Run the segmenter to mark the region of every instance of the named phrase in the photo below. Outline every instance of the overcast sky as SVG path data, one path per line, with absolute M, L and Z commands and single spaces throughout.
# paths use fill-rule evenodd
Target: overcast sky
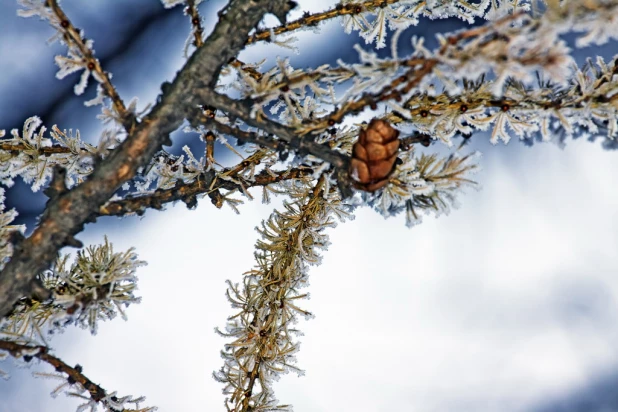
M 536 144 L 530 148 L 513 139 L 508 146 L 488 144 L 488 138 L 475 134 L 467 150 L 482 150 L 482 171 L 475 176 L 482 185 L 482 191 L 469 191 L 458 198 L 462 207 L 441 218 L 425 217 L 422 224 L 407 230 L 402 216 L 385 220 L 369 208 L 358 209 L 355 219 L 328 231 L 332 243 L 321 266 L 311 269 L 310 300 L 304 304 L 317 318 L 298 324 L 303 333 L 297 364 L 306 371 L 306 376 L 286 375 L 274 386 L 277 399 L 294 405 L 295 412 L 365 411 L 480 412 L 618 411 L 615 387 L 618 382 L 618 205 L 616 153 L 602 150 L 598 142 L 568 141 L 564 151 L 553 144 Z M 77 237 L 86 244 L 99 244 L 106 233 L 118 251 L 133 247 L 148 266 L 139 269 L 141 304 L 128 308 L 128 323 L 119 319 L 101 325 L 95 337 L 73 328 L 50 342 L 59 356 L 70 364 L 83 364 L 85 374 L 108 390 L 147 398 L 147 405 L 158 405 L 162 411 L 223 411 L 222 386 L 210 377 L 223 364 L 219 352 L 226 341 L 212 332 L 233 313 L 224 295 L 226 278 L 237 282 L 254 264 L 255 227 L 281 204 L 278 198 L 269 205 L 246 202 L 239 217 L 227 208 L 216 209 L 205 199 L 191 212 L 182 204 L 168 207 L 166 212 L 148 211 L 143 219 L 102 219 Z M 65 0 L 67 12 L 86 32 L 125 100 L 137 95 L 144 104 L 156 98 L 161 82 L 171 79 L 183 63 L 182 47 L 190 28 L 179 7 L 166 13 L 155 1 L 133 0 L 129 6 L 94 0 L 85 4 Z M 100 126 L 92 122 L 99 109 L 82 107 L 94 92 L 92 87 L 80 98 L 71 94 L 76 78 L 56 81 L 53 55 L 64 52 L 59 45 L 45 46 L 45 40 L 53 33 L 43 22 L 15 17 L 16 4 L 4 0 L 0 7 L 0 129 L 20 127 L 26 117 L 40 114 L 48 127 L 77 128 L 95 141 Z M 31 378 L 31 370 L 16 370 L 6 361 L 0 367 L 11 370 L 13 379 L 0 383 L 0 412 L 74 411 L 79 401 L 48 396 L 57 382 Z M 365 44 L 356 34 L 345 35 L 338 21 L 325 24 L 318 36 L 305 31 L 300 36 L 301 56 L 292 56 L 292 65 L 332 62 L 337 58 L 354 59 L 353 43 Z M 9 203 L 23 210 L 24 223 L 46 200 L 17 187 L 7 192 Z M 260 45 L 243 52 L 243 61 L 289 54 L 286 50 Z M 201 8 L 210 30 L 222 1 L 207 2 Z M 298 1 L 305 10 L 320 11 L 334 2 Z M 408 44 L 412 34 L 427 34 L 427 21 L 423 26 L 403 34 L 400 41 Z M 456 26 L 457 22 L 431 22 L 433 31 Z M 187 140 L 179 135 L 174 147 L 181 147 Z M 37 370 L 51 370 L 42 364 Z

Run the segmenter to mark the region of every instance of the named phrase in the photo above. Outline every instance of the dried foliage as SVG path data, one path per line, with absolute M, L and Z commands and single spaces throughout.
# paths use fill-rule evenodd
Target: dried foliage
M 312 317 L 300 304 L 308 278 L 308 266 L 320 263 L 320 253 L 329 245 L 324 230 L 351 216 L 355 206 L 370 206 L 386 217 L 405 212 L 408 227 L 420 223 L 423 214 L 449 212 L 464 187 L 477 187 L 470 175 L 479 170 L 479 153 L 462 154 L 463 143 L 449 155 L 419 153 L 417 142 L 426 148 L 438 140 L 451 148 L 454 139 L 488 130 L 491 143 L 508 142 L 514 134 L 530 145 L 535 139 L 563 144 L 567 137 L 601 139 L 605 149 L 618 148 L 618 56 L 609 63 L 599 57 L 578 68 L 562 35 L 577 32 L 577 48 L 618 38 L 618 2 L 613 0 L 562 1 L 460 0 L 343 0 L 327 10 L 287 22 L 286 15 L 297 3 L 281 0 L 255 2 L 232 0 L 219 15 L 219 21 L 207 38 L 198 0 L 162 0 L 166 8 L 183 4 L 192 28 L 184 49 L 188 61 L 171 83 L 165 82 L 157 102 L 138 111 L 136 98 L 126 105 L 94 53 L 93 42 L 73 24 L 56 0 L 19 0 L 21 17 L 39 16 L 57 30 L 54 39 L 66 46 L 66 55 L 56 57 L 59 80 L 76 71 L 82 74 L 74 92 L 80 96 L 91 78 L 98 84 L 96 97 L 84 103 L 103 107 L 100 118 L 107 127 L 96 146 L 82 142 L 79 133 L 52 126 L 49 138 L 39 117 L 26 118 L 23 129 L 0 141 L 0 183 L 9 186 L 19 176 L 35 190 L 45 187 L 50 200 L 34 234 L 24 239 L 24 228 L 11 225 L 17 212 L 5 211 L 3 191 L 0 196 L 0 354 L 28 364 L 35 358 L 51 365 L 57 373 L 46 375 L 63 381 L 56 390 L 86 400 L 77 410 L 138 411 L 142 398 L 120 397 L 93 383 L 82 371 L 49 354 L 48 337 L 74 324 L 96 332 L 97 322 L 124 315 L 124 307 L 137 302 L 135 269 L 143 264 L 132 250 L 116 254 L 106 238 L 104 244 L 79 251 L 72 264 L 57 252 L 64 246 L 82 247 L 75 235 L 99 216 L 141 214 L 180 200 L 193 209 L 205 195 L 217 207 L 229 206 L 238 212 L 244 199 L 254 199 L 248 189 L 261 186 L 264 203 L 274 194 L 285 196 L 284 208 L 263 222 L 255 252 L 256 266 L 236 282 L 229 281 L 227 295 L 235 311 L 220 334 L 230 339 L 222 352 L 225 364 L 213 376 L 224 385 L 226 410 L 235 412 L 291 410 L 276 400 L 271 383 L 290 370 L 302 374 L 293 357 L 298 348 L 297 317 Z M 339 18 L 346 34 L 358 31 L 368 47 L 355 46 L 360 61 L 295 69 L 285 57 L 273 62 L 242 62 L 237 57 L 244 46 L 266 40 L 274 47 L 296 48 L 291 33 L 302 30 L 319 31 L 321 22 Z M 465 30 L 438 34 L 439 47 L 428 50 L 422 37 L 412 36 L 413 53 L 400 57 L 397 42 L 423 18 L 434 19 L 456 17 L 467 23 L 486 22 Z M 162 149 L 186 118 L 185 133 L 198 133 L 204 144 L 204 156 L 198 157 L 187 146 L 179 156 Z M 217 163 L 215 140 L 242 159 L 229 168 Z M 264 30 L 255 27 L 267 12 L 277 16 L 282 25 Z M 384 48 L 390 38 L 391 57 L 380 57 L 369 47 Z M 352 117 L 367 110 L 374 111 L 368 124 Z M 225 91 L 241 94 L 234 100 Z

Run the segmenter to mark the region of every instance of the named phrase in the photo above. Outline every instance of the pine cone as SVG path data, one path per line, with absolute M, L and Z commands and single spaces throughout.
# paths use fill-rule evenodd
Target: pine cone
M 354 144 L 350 170 L 351 177 L 356 180 L 358 188 L 369 192 L 373 192 L 385 186 L 392 171 L 397 157 L 397 152 L 401 143 L 398 139 L 399 131 L 395 129 L 387 122 L 381 119 L 373 118 L 369 124 L 366 130 L 361 130 L 358 141 Z

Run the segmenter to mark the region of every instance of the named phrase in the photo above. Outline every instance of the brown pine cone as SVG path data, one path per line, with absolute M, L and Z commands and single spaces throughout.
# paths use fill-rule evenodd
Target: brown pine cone
M 387 122 L 381 119 L 373 118 L 369 124 L 366 130 L 361 130 L 358 141 L 353 145 L 353 150 L 350 171 L 351 176 L 356 180 L 358 188 L 369 192 L 373 192 L 385 186 L 392 171 L 397 157 L 397 153 L 400 143 L 398 139 L 399 131 L 395 129 Z

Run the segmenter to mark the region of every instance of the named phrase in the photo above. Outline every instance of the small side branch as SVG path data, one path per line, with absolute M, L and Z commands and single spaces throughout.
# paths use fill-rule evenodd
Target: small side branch
M 320 22 L 347 15 L 360 14 L 368 10 L 386 6 L 392 4 L 398 3 L 400 0 L 370 0 L 365 2 L 340 4 L 333 8 L 320 13 L 308 14 L 299 19 L 293 21 L 289 23 L 273 28 L 272 32 L 276 35 L 282 34 L 294 31 L 304 27 L 316 26 Z M 271 34 L 271 30 L 261 30 L 247 39 L 247 44 L 251 44 L 260 41 L 265 41 L 270 40 Z
M 69 381 L 78 383 L 84 387 L 89 393 L 92 399 L 99 403 L 106 396 L 107 392 L 101 387 L 90 380 L 82 371 L 81 366 L 77 365 L 73 368 L 60 359 L 48 353 L 48 347 L 44 346 L 33 346 L 20 344 L 8 341 L 0 340 L 0 349 L 9 353 L 16 358 L 23 358 L 26 362 L 30 362 L 32 358 L 36 358 L 51 365 L 58 372 L 66 374 Z
M 242 190 L 241 185 L 246 189 L 253 187 L 265 186 L 286 180 L 303 178 L 312 175 L 313 168 L 295 168 L 290 170 L 270 173 L 263 171 L 255 175 L 253 181 L 238 177 L 234 177 L 239 183 L 228 180 L 217 179 L 214 171 L 207 172 L 191 183 L 179 183 L 173 189 L 158 190 L 153 194 L 135 197 L 112 202 L 100 207 L 98 212 L 91 217 L 110 216 L 122 216 L 134 213 L 141 215 L 146 209 L 150 208 L 159 210 L 166 204 L 178 201 L 188 202 L 200 195 L 213 193 L 220 189 L 231 190 Z M 212 199 L 214 204 L 216 199 Z
M 133 114 L 127 110 L 126 106 L 113 85 L 107 72 L 105 72 L 97 59 L 80 34 L 80 30 L 74 26 L 62 9 L 59 5 L 57 0 L 47 0 L 46 3 L 56 15 L 60 21 L 60 25 L 63 30 L 63 37 L 67 44 L 75 46 L 82 55 L 86 62 L 88 70 L 96 73 L 101 85 L 112 101 L 113 107 L 120 117 L 123 126 L 127 132 L 130 132 L 134 125 L 136 120 Z
M 347 198 L 353 195 L 353 183 L 349 171 L 350 157 L 333 150 L 326 144 L 320 144 L 309 138 L 302 138 L 292 129 L 271 120 L 263 118 L 257 119 L 251 118 L 251 112 L 250 103 L 246 100 L 238 101 L 210 90 L 204 90 L 202 95 L 208 104 L 222 110 L 232 116 L 241 119 L 247 124 L 265 131 L 276 138 L 245 131 L 226 125 L 201 114 L 194 114 L 191 118 L 194 124 L 203 124 L 207 127 L 213 127 L 222 133 L 234 136 L 241 140 L 258 144 L 278 151 L 293 150 L 303 154 L 310 154 L 331 164 L 336 170 L 337 185 L 343 198 Z
M 193 32 L 194 38 L 193 45 L 197 48 L 201 47 L 204 42 L 202 38 L 203 31 L 201 18 L 198 10 L 194 0 L 187 0 L 187 6 L 186 10 L 191 19 L 191 23 L 193 27 Z
M 119 406 L 115 404 L 120 400 L 115 396 L 109 396 L 109 393 L 99 385 L 95 383 L 83 373 L 83 368 L 79 365 L 72 367 L 57 357 L 50 354 L 47 346 L 40 346 L 26 345 L 8 341 L 0 340 L 0 350 L 6 351 L 15 358 L 21 358 L 28 363 L 35 358 L 40 360 L 52 366 L 56 372 L 66 374 L 66 382 L 70 385 L 78 384 L 88 392 L 91 400 L 97 403 L 101 403 L 115 409 Z M 156 410 L 156 408 L 127 409 L 123 407 L 123 412 L 143 412 Z M 129 402 L 133 402 L 126 398 L 125 400 Z
M 258 144 L 277 150 L 284 148 L 295 150 L 302 153 L 311 154 L 331 164 L 338 169 L 347 169 L 349 157 L 332 150 L 328 145 L 316 143 L 312 139 L 299 136 L 294 129 L 285 126 L 269 119 L 263 118 L 256 119 L 251 117 L 251 102 L 247 100 L 238 101 L 210 90 L 203 90 L 201 95 L 208 104 L 222 110 L 230 116 L 240 119 L 248 125 L 263 130 L 276 138 L 243 131 L 237 128 L 220 123 L 201 114 L 195 114 L 191 117 L 193 121 L 216 129 L 220 132 L 234 136 L 241 140 Z

